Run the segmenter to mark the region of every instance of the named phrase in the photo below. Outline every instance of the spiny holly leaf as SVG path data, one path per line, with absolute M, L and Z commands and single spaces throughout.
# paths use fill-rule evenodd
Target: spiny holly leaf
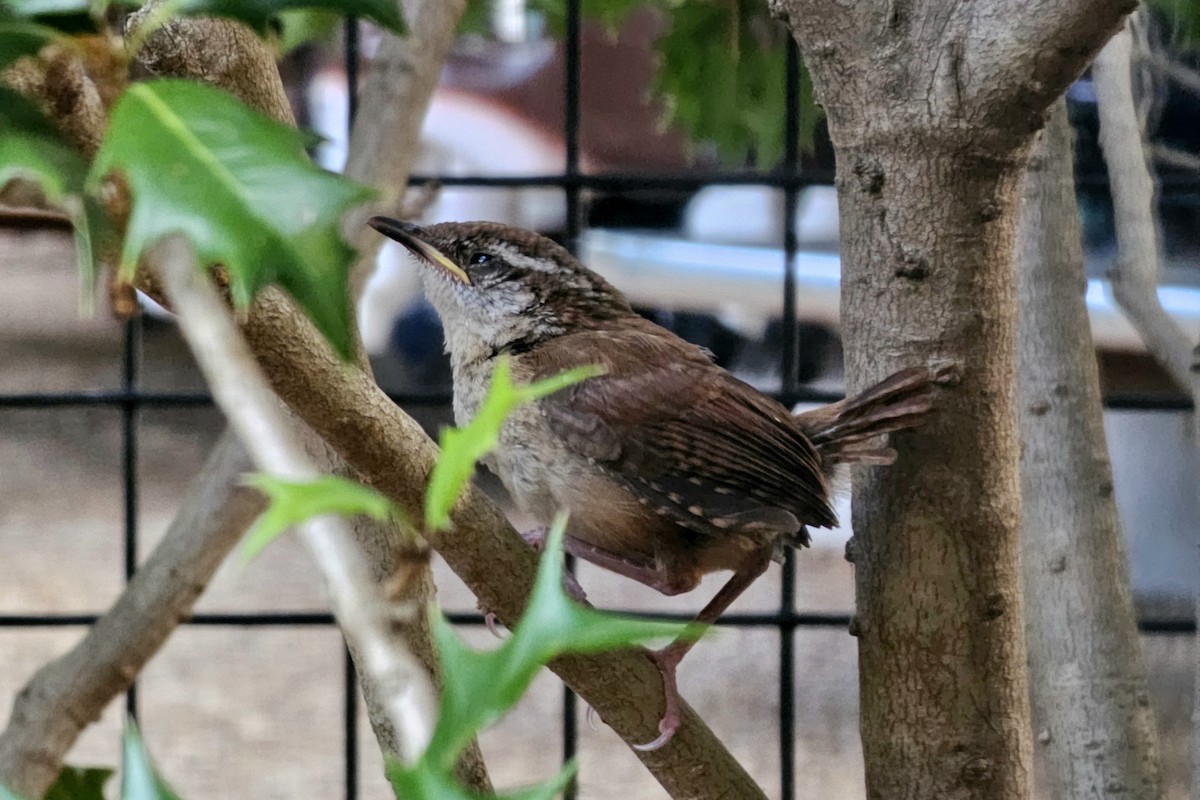
M 487 396 L 474 418 L 461 429 L 449 427 L 443 429 L 439 438 L 441 453 L 430 477 L 425 500 L 425 524 L 429 530 L 442 530 L 450 525 L 450 512 L 462 489 L 473 475 L 476 463 L 497 445 L 501 428 L 511 412 L 520 405 L 534 401 L 580 381 L 603 374 L 603 368 L 596 366 L 583 366 L 527 386 L 516 386 L 511 382 L 509 361 L 502 357 L 497 362 Z
M 344 516 L 365 515 L 378 520 L 386 520 L 399 512 L 388 499 L 375 490 L 351 480 L 337 476 L 323 476 L 311 481 L 288 481 L 262 472 L 245 476 L 244 483 L 260 490 L 270 499 L 270 504 L 248 533 L 241 554 L 247 559 L 252 558 L 286 529 L 315 516 L 336 514 Z
M 105 784 L 114 773 L 114 770 L 107 768 L 84 768 L 65 766 L 60 772 L 55 782 L 46 793 L 43 800 L 105 800 L 103 789 Z
M 432 626 L 442 668 L 444 684 L 438 721 L 425 756 L 437 770 L 450 771 L 458 754 L 474 734 L 506 713 L 525 691 L 540 667 L 563 653 L 591 653 L 633 646 L 654 639 L 701 634 L 700 627 L 632 618 L 593 609 L 570 600 L 562 589 L 563 565 L 562 549 L 566 520 L 561 514 L 551 529 L 525 613 L 509 637 L 499 648 L 487 652 L 470 649 L 461 642 L 450 623 L 433 611 Z
M 412 767 L 406 767 L 394 760 L 389 760 L 386 765 L 386 773 L 398 800 L 406 800 L 410 798 L 429 798 L 439 800 L 550 800 L 562 792 L 578 770 L 574 760 L 565 765 L 556 777 L 538 786 L 507 793 L 479 795 L 462 787 L 451 772 L 435 770 L 427 760 L 422 759 Z
M 371 190 L 315 167 L 304 154 L 305 134 L 262 115 L 221 90 L 190 81 L 158 80 L 131 85 L 114 106 L 107 136 L 95 158 L 88 180 L 93 187 L 113 169 L 123 172 L 134 196 L 121 259 L 121 273 L 131 277 L 142 251 L 169 234 L 181 233 L 190 239 L 202 264 L 222 263 L 229 271 L 234 304 L 245 308 L 261 288 L 275 282 L 291 293 L 343 359 L 352 356 L 352 318 L 347 283 L 354 252 L 342 239 L 337 227 L 344 212 L 368 199 Z
M 120 800 L 179 800 L 178 796 L 172 791 L 158 775 L 151 762 L 136 727 L 132 723 L 127 726 L 123 739 L 122 782 Z
M 381 26 L 398 34 L 407 33 L 397 0 L 180 0 L 181 13 L 226 16 L 236 18 L 262 31 L 271 18 L 285 11 L 302 8 L 326 10 L 348 15 L 360 16 L 372 20 Z

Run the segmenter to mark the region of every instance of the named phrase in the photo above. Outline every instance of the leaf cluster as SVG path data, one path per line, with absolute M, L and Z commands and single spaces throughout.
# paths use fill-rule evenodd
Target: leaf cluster
M 104 220 L 102 197 L 113 194 L 110 180 L 118 174 L 132 196 L 119 256 L 120 274 L 129 281 L 145 251 L 167 235 L 180 234 L 189 239 L 203 266 L 222 265 L 228 274 L 234 305 L 244 309 L 265 286 L 278 285 L 291 294 L 343 359 L 352 356 L 352 316 L 347 282 L 354 255 L 338 229 L 345 212 L 371 198 L 371 190 L 314 166 L 304 153 L 308 135 L 272 120 L 223 91 L 190 81 L 154 80 L 128 86 L 112 107 L 107 133 L 90 169 L 35 104 L 10 89 L 0 88 L 0 185 L 17 176 L 41 184 L 49 200 L 68 211 L 77 231 L 85 274 L 90 274 L 96 256 L 110 256 L 92 245 L 104 232 L 106 241 L 118 226 Z M 73 32 L 81 15 L 101 30 L 110 3 L 103 0 L 6 0 L 0 15 L 0 70 L 49 46 L 80 47 Z M 176 13 L 231 16 L 261 29 L 275 16 L 303 7 L 363 15 L 395 31 L 404 29 L 395 0 L 165 0 L 151 24 L 160 24 Z

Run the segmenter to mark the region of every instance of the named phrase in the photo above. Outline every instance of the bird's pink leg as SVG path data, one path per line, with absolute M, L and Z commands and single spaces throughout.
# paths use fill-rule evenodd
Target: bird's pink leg
M 661 748 L 671 740 L 681 723 L 682 701 L 678 691 L 676 675 L 678 665 L 694 645 L 697 637 L 684 634 L 662 650 L 652 652 L 650 656 L 662 675 L 665 701 L 665 713 L 659 724 L 660 736 L 648 743 L 634 746 L 636 750 L 651 751 Z M 771 550 L 767 549 L 752 557 L 738 570 L 695 618 L 692 625 L 709 625 L 715 623 L 727 609 L 769 566 Z

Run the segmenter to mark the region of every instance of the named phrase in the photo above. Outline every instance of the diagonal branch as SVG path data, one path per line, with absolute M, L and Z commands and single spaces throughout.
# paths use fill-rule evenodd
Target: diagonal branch
M 85 727 L 96 720 L 114 697 L 122 693 L 190 611 L 222 561 L 266 505 L 258 493 L 240 486 L 239 478 L 251 465 L 242 447 L 229 435 L 218 443 L 177 516 L 150 558 L 141 566 L 115 604 L 89 630 L 85 636 L 70 652 L 42 667 L 17 694 L 8 726 L 0 736 L 0 783 L 25 797 L 42 797 L 58 775 L 63 757 Z

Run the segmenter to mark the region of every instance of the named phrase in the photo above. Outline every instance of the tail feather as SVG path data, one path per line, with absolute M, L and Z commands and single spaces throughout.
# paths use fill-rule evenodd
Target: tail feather
M 895 459 L 895 450 L 870 443 L 878 436 L 920 426 L 934 407 L 934 385 L 950 383 L 957 378 L 957 369 L 952 365 L 940 365 L 935 367 L 912 367 L 899 371 L 856 396 L 825 407 L 797 415 L 796 421 L 815 446 L 824 464 L 830 465 L 842 463 L 869 464 L 888 464 Z

